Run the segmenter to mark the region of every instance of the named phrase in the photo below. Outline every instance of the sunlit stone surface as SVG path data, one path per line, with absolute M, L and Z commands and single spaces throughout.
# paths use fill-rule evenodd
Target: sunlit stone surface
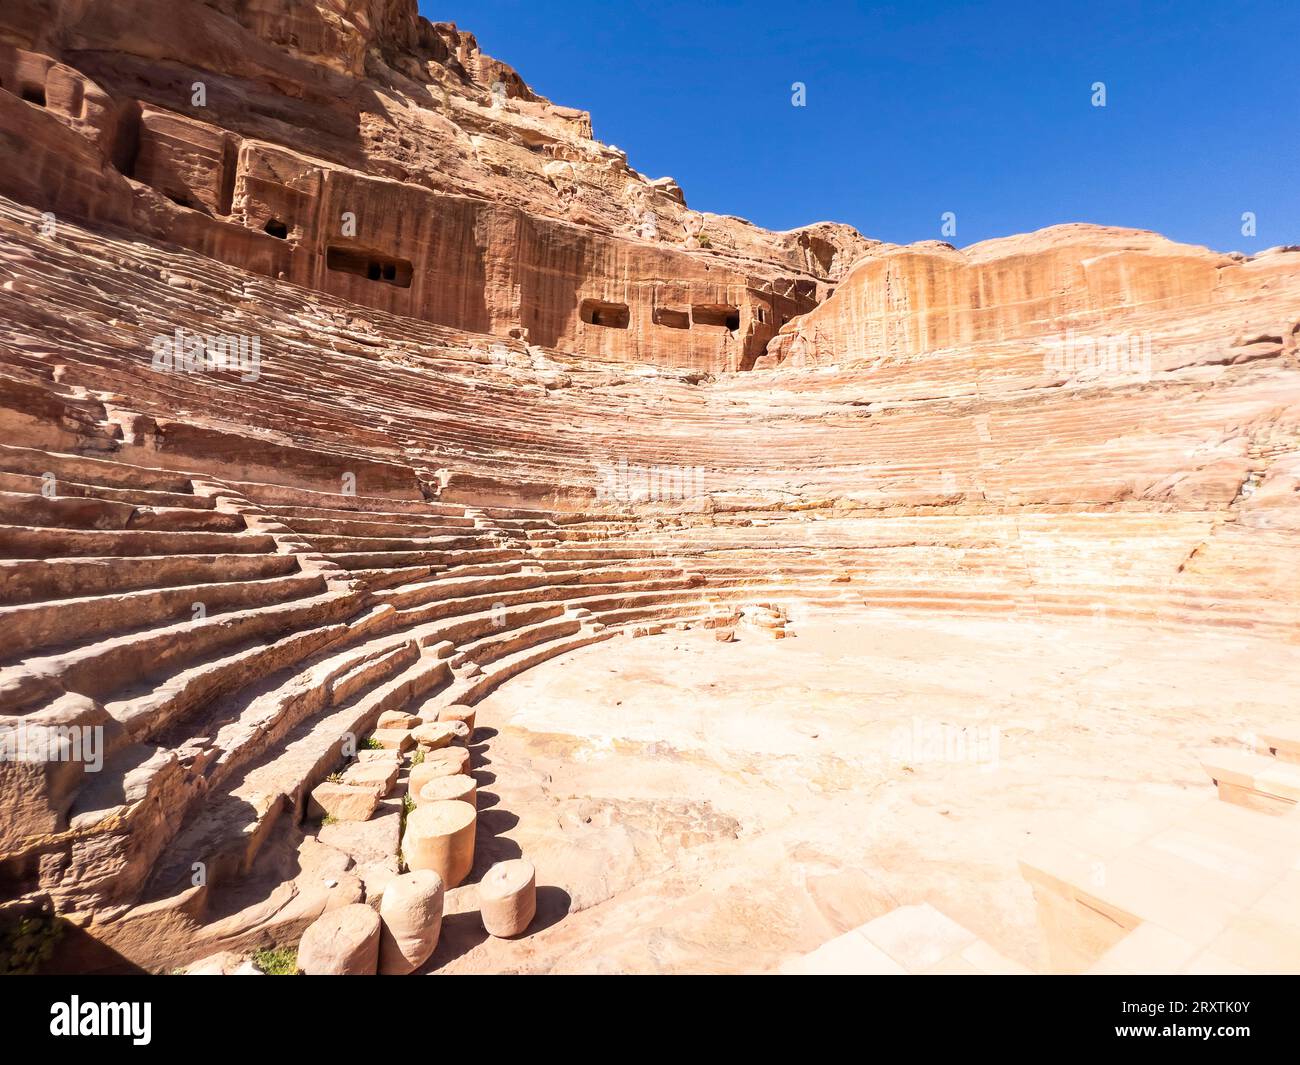
M 1300 598 L 1300 253 L 1223 254 L 1131 230 L 1071 224 L 969 247 L 880 245 L 837 223 L 774 234 L 734 218 L 694 213 L 676 181 L 636 174 L 579 111 L 549 103 L 456 27 L 419 20 L 413 0 L 134 3 L 128 20 L 112 5 L 10 0 L 0 12 L 0 167 L 0 920 L 44 910 L 69 926 L 49 967 L 70 971 L 160 970 L 297 943 L 324 913 L 379 902 L 407 865 L 402 843 L 427 782 L 469 774 L 476 789 L 472 854 L 457 850 L 440 929 L 402 928 L 411 942 L 439 944 L 419 971 L 1269 971 L 1300 969 L 1295 911 L 1300 720 L 1294 707 Z M 489 867 L 523 857 L 536 869 L 536 913 L 521 936 L 486 937 L 475 892 Z

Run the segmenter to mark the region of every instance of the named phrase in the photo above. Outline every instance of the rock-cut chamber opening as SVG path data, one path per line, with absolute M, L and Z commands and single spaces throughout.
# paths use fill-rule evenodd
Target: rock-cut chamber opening
M 714 326 L 726 328 L 731 331 L 737 331 L 740 327 L 740 313 L 738 307 L 727 305 L 695 305 L 692 310 L 693 323 L 698 326 Z
M 580 306 L 580 318 L 587 324 L 611 328 L 628 329 L 630 322 L 630 312 L 627 304 L 606 302 L 594 300 L 584 300 Z
M 655 324 L 676 329 L 690 329 L 690 316 L 688 311 L 658 307 L 653 311 L 653 320 Z
M 374 281 L 384 282 L 405 288 L 410 286 L 413 274 L 413 267 L 410 261 L 388 257 L 378 253 L 332 246 L 327 249 L 326 262 L 327 268 L 333 271 L 350 273 Z

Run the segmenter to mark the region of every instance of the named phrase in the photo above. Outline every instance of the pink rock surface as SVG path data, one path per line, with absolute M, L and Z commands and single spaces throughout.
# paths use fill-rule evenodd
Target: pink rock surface
M 466 914 L 480 876 L 523 852 L 545 872 L 527 938 L 447 945 L 432 964 L 466 971 L 767 971 L 920 898 L 1018 964 L 1035 965 L 1034 905 L 1014 863 L 1034 811 L 1090 810 L 1095 798 L 1173 804 L 1213 783 L 1187 751 L 1291 732 L 1300 550 L 1300 253 L 1282 247 L 1251 257 L 1177 244 L 1151 232 L 1073 223 L 960 248 L 885 245 L 831 222 L 781 233 L 689 208 L 689 189 L 630 169 L 625 154 L 594 139 L 588 114 L 544 99 L 465 31 L 419 18 L 414 0 L 147 0 L 130 6 L 13 0 L 0 7 L 0 138 L 21 148 L 0 157 L 0 742 L 47 754 L 0 761 L 0 848 L 15 909 L 48 904 L 80 928 L 58 963 L 68 969 L 165 968 L 296 939 L 331 913 L 320 965 L 365 966 L 368 937 L 333 943 L 401 875 L 403 804 L 433 778 L 470 774 L 482 823 L 443 848 L 449 914 Z M 966 766 L 892 758 L 893 730 L 923 737 L 954 722 L 1002 729 L 1015 786 Z M 1253 765 L 1231 796 L 1291 802 L 1274 765 Z M 1231 957 L 1277 959 L 1227 931 Z M 1289 758 L 1289 747 L 1250 743 L 1251 758 Z

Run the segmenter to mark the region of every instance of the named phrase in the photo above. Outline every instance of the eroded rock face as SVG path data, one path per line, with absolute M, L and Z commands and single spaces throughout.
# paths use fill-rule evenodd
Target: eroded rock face
M 860 259 L 825 303 L 782 330 L 758 365 L 850 365 L 901 359 L 929 352 L 986 343 L 1049 338 L 1065 343 L 1076 333 L 1082 338 L 1105 332 L 1128 318 L 1229 307 L 1277 282 L 1294 283 L 1295 256 L 1269 255 L 1250 260 L 1173 242 L 1153 233 L 1092 225 L 1061 225 L 1029 234 L 987 241 L 961 250 L 934 241 L 905 246 L 879 245 Z
M 0 49 L 0 90 L 0 130 L 21 146 L 25 165 L 0 167 L 0 192 L 69 218 L 111 223 L 198 250 L 232 264 L 377 308 L 501 337 L 514 336 L 606 359 L 716 370 L 748 368 L 784 320 L 813 308 L 826 283 L 869 243 L 847 227 L 827 224 L 775 235 L 736 219 L 695 214 L 671 178 L 652 180 L 630 169 L 622 152 L 592 140 L 589 116 L 539 98 L 510 67 L 481 54 L 472 35 L 418 18 L 415 2 L 324 4 L 283 1 L 251 9 L 240 3 L 151 3 L 127 17 L 61 3 L 8 6 L 0 26 L 11 42 Z

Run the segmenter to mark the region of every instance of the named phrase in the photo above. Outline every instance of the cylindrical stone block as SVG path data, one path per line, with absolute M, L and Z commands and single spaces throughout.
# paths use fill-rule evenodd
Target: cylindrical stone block
M 353 904 L 323 913 L 306 929 L 299 944 L 298 967 L 307 975 L 375 975 L 378 965 L 380 930 L 380 918 L 371 907 L 363 904 Z
M 441 876 L 447 889 L 458 886 L 468 874 L 473 864 L 476 823 L 476 808 L 462 800 L 428 802 L 419 806 L 408 815 L 402 842 L 402 852 L 408 868 L 413 871 L 422 869 L 433 870 Z
M 436 777 L 470 773 L 470 752 L 465 747 L 451 747 L 431 752 L 426 752 L 422 762 L 412 766 L 408 779 L 408 784 L 411 794 L 418 796 L 420 786 L 425 782 Z
M 475 727 L 476 710 L 472 707 L 456 705 L 442 708 L 438 713 L 438 722 L 461 721 L 465 723 L 472 738 Z
M 418 802 L 420 792 L 425 784 L 431 780 L 440 777 L 455 774 L 448 774 L 438 765 L 432 765 L 424 762 L 411 767 L 406 782 L 408 796 L 414 801 Z
M 418 716 L 401 711 L 388 710 L 382 713 L 375 724 L 377 729 L 411 729 L 423 723 Z
M 459 768 L 455 764 L 447 763 L 423 763 L 412 768 L 407 778 L 407 794 L 418 804 L 421 800 L 420 796 L 424 786 L 433 780 L 456 776 L 469 775 L 467 768 L 460 772 L 455 771 Z
M 482 922 L 486 931 L 493 936 L 503 938 L 519 935 L 526 930 L 536 914 L 535 869 L 526 859 L 514 859 L 496 863 L 484 876 L 478 888 L 478 895 Z
M 379 972 L 384 975 L 405 975 L 417 969 L 427 961 L 436 948 L 440 933 L 444 903 L 444 888 L 442 878 L 433 870 L 417 870 L 394 878 L 385 888 L 379 907 L 379 914 L 382 924 L 379 955 Z
M 421 747 L 432 750 L 449 747 L 454 741 L 466 739 L 470 731 L 463 721 L 439 721 L 419 726 L 411 731 L 411 735 Z
M 418 806 L 433 801 L 461 800 L 476 806 L 476 793 L 477 783 L 474 778 L 466 775 L 436 777 L 424 783 L 414 799 Z

